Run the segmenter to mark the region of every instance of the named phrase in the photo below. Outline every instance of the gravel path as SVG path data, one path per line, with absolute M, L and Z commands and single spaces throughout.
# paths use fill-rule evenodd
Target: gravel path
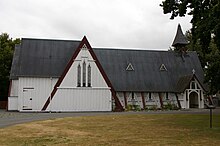
M 13 112 L 9 112 L 4 110 L 0 110 L 0 128 L 2 128 L 13 125 L 23 123 L 34 121 L 51 119 L 67 117 L 72 117 L 87 116 L 106 115 L 121 115 L 140 114 L 209 114 L 209 110 L 207 109 L 190 109 L 186 110 L 170 111 L 150 111 L 132 112 L 79 112 L 73 113 L 75 112 L 67 113 L 69 112 L 63 113 L 27 113 Z M 213 110 L 213 114 L 217 114 L 220 115 L 220 108 L 218 108 Z

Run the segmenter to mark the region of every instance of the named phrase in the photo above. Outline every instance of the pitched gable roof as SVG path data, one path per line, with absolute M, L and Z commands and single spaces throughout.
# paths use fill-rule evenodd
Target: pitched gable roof
M 208 89 L 206 85 L 206 84 L 201 83 L 198 79 L 196 74 L 192 73 L 194 74 L 186 75 L 185 75 L 179 78 L 178 82 L 177 80 L 176 88 L 176 92 L 182 93 L 180 92 L 183 92 L 186 88 L 187 90 L 187 88 L 192 80 L 195 79 L 197 80 L 203 89 L 204 91 L 208 91 Z
M 80 41 L 59 40 L 39 39 L 30 39 L 24 38 L 21 40 L 21 44 L 16 47 L 15 50 L 13 59 L 12 64 L 10 79 L 14 79 L 18 77 L 19 76 L 27 76 L 48 77 L 59 77 L 70 59 L 72 54 L 74 53 L 80 42 Z
M 116 91 L 135 91 L 142 92 L 140 91 L 159 92 L 176 92 L 176 85 L 179 78 L 185 75 L 192 74 L 192 69 L 196 69 L 195 70 L 199 79 L 202 84 L 203 82 L 203 71 L 199 60 L 196 52 L 188 52 L 184 62 L 181 57 L 177 52 L 171 51 L 161 51 L 139 50 L 112 49 L 105 49 L 95 48 L 94 51 L 111 82 Z M 132 73 L 125 70 L 125 69 L 130 61 L 135 69 Z M 166 64 L 167 71 L 160 71 L 161 64 Z
M 15 46 L 13 57 L 11 68 L 10 73 L 10 79 L 16 79 L 17 77 L 20 66 L 19 61 L 20 63 L 19 59 L 20 61 L 20 55 L 21 57 L 20 53 L 21 47 L 20 49 L 21 45 L 17 44 Z
M 193 74 L 189 75 L 187 75 L 180 77 L 178 81 L 177 80 L 176 91 L 178 92 L 182 92 L 188 87 L 190 83 L 193 78 Z

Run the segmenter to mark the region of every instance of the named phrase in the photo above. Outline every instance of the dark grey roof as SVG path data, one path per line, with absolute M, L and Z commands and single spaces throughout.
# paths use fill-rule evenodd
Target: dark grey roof
M 145 50 L 111 49 L 103 49 L 95 48 L 94 51 L 104 70 L 113 86 L 116 91 L 134 91 L 169 92 L 176 92 L 176 86 L 179 79 L 183 76 L 192 74 L 193 68 L 197 77 L 203 84 L 203 71 L 196 52 L 188 52 L 185 56 L 184 60 L 178 53 L 171 51 L 153 51 Z M 48 77 L 60 77 L 67 64 L 80 42 L 80 41 L 53 40 L 33 39 L 22 39 L 22 43 L 15 48 L 14 56 L 11 71 L 11 79 L 15 79 L 19 76 Z M 125 70 L 130 62 L 134 70 Z M 163 63 L 167 70 L 161 71 L 160 68 Z
M 172 46 L 181 45 L 187 45 L 188 43 L 188 42 L 182 31 L 180 24 L 178 26 L 176 35 L 174 40 Z
M 201 66 L 196 52 L 188 52 L 186 56 L 184 62 L 179 54 L 173 51 L 159 51 L 137 50 L 101 49 L 94 49 L 95 53 L 106 73 L 116 91 L 135 91 L 170 92 L 176 92 L 176 86 L 179 79 L 183 76 L 192 74 L 192 70 L 194 69 L 197 76 L 200 81 L 203 82 L 203 71 Z M 131 63 L 135 71 L 126 71 L 126 68 L 129 63 Z M 164 64 L 167 70 L 162 71 L 160 70 L 161 64 Z
M 23 38 L 20 45 L 15 48 L 14 56 L 12 64 L 11 72 L 10 77 L 12 79 L 16 78 L 18 76 L 28 76 L 49 77 L 59 77 L 62 73 L 72 55 L 78 46 L 80 42 L 81 41 L 60 40 L 38 39 L 29 39 Z
M 179 92 L 183 92 L 189 85 L 191 80 L 192 80 L 194 76 L 192 73 L 191 75 L 187 75 L 180 77 L 178 81 L 177 80 L 176 91 Z
M 15 48 L 13 57 L 11 69 L 10 74 L 10 79 L 16 79 L 18 74 L 19 65 L 20 51 L 20 45 L 18 44 L 14 46 L 16 47 Z
M 188 75 L 185 75 L 179 78 L 178 82 L 177 80 L 176 88 L 176 92 L 180 92 L 179 93 L 186 91 L 184 90 L 187 89 L 189 87 L 190 83 L 193 79 L 196 79 L 204 90 L 204 91 L 208 91 L 209 89 L 207 84 L 201 83 L 201 80 L 198 79 L 196 75 L 197 74 L 192 74 Z

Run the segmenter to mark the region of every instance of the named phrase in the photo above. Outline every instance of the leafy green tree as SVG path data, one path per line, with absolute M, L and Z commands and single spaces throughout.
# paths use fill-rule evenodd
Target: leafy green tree
M 171 15 L 170 19 L 173 19 L 178 16 L 183 17 L 186 15 L 192 15 L 192 21 L 191 19 L 192 27 L 190 37 L 191 42 L 188 47 L 192 50 L 194 50 L 198 52 L 200 60 L 204 69 L 206 73 L 206 77 L 205 81 L 209 83 L 211 88 L 210 93 L 216 93 L 220 88 L 220 62 L 219 60 L 220 56 L 219 51 L 220 53 L 220 1 L 218 0 L 164 0 L 160 6 L 162 5 L 164 14 L 170 13 Z
M 7 33 L 2 33 L 0 36 L 0 100 L 6 100 L 8 91 L 9 83 L 9 78 L 11 66 L 13 55 L 13 53 L 15 45 L 16 44 L 20 43 L 20 39 L 17 39 L 13 40 L 12 37 L 11 39 Z
M 196 43 L 193 43 L 192 39 L 192 35 L 191 31 L 187 31 L 185 35 L 190 43 L 188 44 L 187 48 L 191 51 L 197 51 L 197 53 L 198 55 L 205 72 L 206 77 L 204 81 L 210 84 L 210 93 L 216 93 L 220 88 L 220 52 L 213 40 L 212 38 L 209 45 L 210 51 L 210 53 L 203 54 L 201 45 L 198 40 Z
M 205 58 L 206 58 L 206 54 L 203 53 L 201 45 L 199 42 L 199 40 L 198 40 L 194 42 L 193 43 L 192 37 L 192 33 L 189 29 L 188 31 L 186 31 L 185 35 L 189 43 L 186 47 L 189 51 L 196 51 L 200 60 L 202 67 L 205 68 L 207 64 L 207 62 Z
M 220 51 L 218 48 L 217 50 L 217 46 L 214 42 L 214 40 L 211 40 L 210 46 L 211 50 L 211 51 L 208 55 L 207 53 L 205 60 L 206 58 L 207 64 L 207 69 L 205 69 L 206 77 L 206 83 L 207 81 L 210 85 L 210 93 L 215 93 L 219 91 L 220 89 Z

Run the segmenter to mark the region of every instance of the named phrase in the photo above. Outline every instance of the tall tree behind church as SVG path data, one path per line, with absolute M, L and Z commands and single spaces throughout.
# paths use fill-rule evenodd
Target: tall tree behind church
M 160 6 L 162 6 L 164 14 L 170 13 L 171 15 L 170 19 L 173 19 L 178 16 L 183 17 L 186 15 L 192 15 L 192 19 L 191 21 L 192 25 L 191 32 L 192 36 L 191 37 L 192 42 L 190 45 L 191 50 L 195 50 L 199 53 L 201 62 L 204 69 L 206 73 L 206 80 L 210 85 L 210 93 L 215 93 L 220 90 L 220 52 L 220 14 L 220 1 L 218 0 L 177 0 L 164 0 Z
M 13 53 L 15 45 L 16 44 L 20 43 L 20 39 L 17 39 L 13 40 L 12 37 L 11 39 L 7 33 L 2 33 L 0 36 L 0 100 L 7 100 L 7 96 L 9 85 L 9 77 L 11 65 L 12 60 L 13 56 Z

